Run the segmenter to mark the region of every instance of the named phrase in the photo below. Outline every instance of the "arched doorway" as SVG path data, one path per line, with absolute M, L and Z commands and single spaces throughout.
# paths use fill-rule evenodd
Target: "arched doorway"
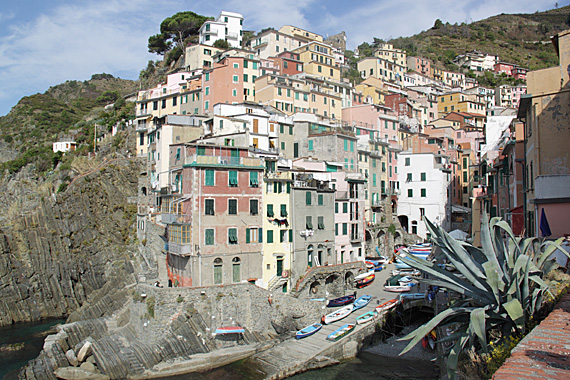
M 214 261 L 214 283 L 215 285 L 220 284 L 222 284 L 223 272 L 223 262 L 221 258 L 216 258 Z
M 408 232 L 409 234 L 408 216 L 404 215 L 399 215 L 398 218 L 402 227 L 404 230 L 404 232 Z
M 232 260 L 232 282 L 237 283 L 241 281 L 240 269 L 240 265 L 241 261 L 239 257 L 234 257 Z
M 411 222 L 411 233 L 413 234 L 417 234 L 417 228 L 418 222 L 414 220 L 414 221 Z
M 320 283 L 317 281 L 315 281 L 310 285 L 309 290 L 309 295 L 313 295 L 312 296 L 316 295 L 319 291 L 320 287 Z
M 308 245 L 307 248 L 307 266 L 309 267 L 313 267 L 313 245 Z
M 277 268 L 276 275 L 279 277 L 281 277 L 283 272 L 283 263 L 284 261 L 283 256 L 277 256 L 276 261 L 276 270 Z
M 377 249 L 376 253 L 380 255 L 384 255 L 386 251 L 386 235 L 385 231 L 381 230 L 380 230 L 377 235 Z
M 396 231 L 394 235 L 394 244 L 396 245 L 401 244 L 403 243 L 403 239 L 401 233 L 398 231 Z
M 354 275 L 351 271 L 347 271 L 345 274 L 344 279 L 345 284 L 349 286 L 353 284 L 354 280 Z

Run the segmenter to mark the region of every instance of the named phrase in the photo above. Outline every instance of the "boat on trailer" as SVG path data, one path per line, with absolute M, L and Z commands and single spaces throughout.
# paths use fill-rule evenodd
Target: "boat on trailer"
M 296 332 L 296 339 L 301 339 L 309 336 L 314 334 L 321 329 L 323 325 L 320 323 L 315 323 L 302 329 Z

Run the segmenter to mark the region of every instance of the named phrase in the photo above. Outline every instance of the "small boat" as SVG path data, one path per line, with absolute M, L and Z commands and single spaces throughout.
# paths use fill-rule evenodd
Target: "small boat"
M 322 324 L 320 323 L 315 323 L 300 330 L 296 332 L 296 339 L 301 339 L 309 336 L 312 335 L 318 331 L 322 328 Z
M 373 262 L 369 261 L 365 261 L 365 265 L 367 269 L 373 269 L 375 266 Z
M 375 274 L 373 273 L 372 273 L 362 279 L 356 280 L 356 287 L 358 288 L 362 288 L 369 285 L 373 282 L 375 278 Z
M 399 284 L 402 285 L 408 284 L 412 282 L 414 280 L 411 276 L 407 275 L 403 275 L 404 276 L 399 279 Z M 401 275 L 403 274 L 399 274 Z
M 329 307 L 336 307 L 345 305 L 354 302 L 356 296 L 354 293 L 353 295 L 349 295 L 329 300 L 327 303 L 328 308 Z
M 346 324 L 344 325 L 327 336 L 327 339 L 332 341 L 336 341 L 340 339 L 350 333 L 354 329 L 356 325 L 354 324 Z
M 394 286 L 386 285 L 385 284 L 384 288 L 386 291 L 393 292 L 409 292 L 411 289 L 411 287 L 406 285 L 403 286 L 399 285 Z
M 371 310 L 373 311 L 369 311 L 361 315 L 356 318 L 356 323 L 359 324 L 363 324 L 372 321 L 378 314 L 379 313 L 375 310 Z
M 370 303 L 372 296 L 368 295 L 364 295 L 355 300 L 353 304 L 354 306 L 354 310 L 356 310 L 362 308 Z
M 367 271 L 369 272 L 365 272 L 358 275 L 354 277 L 354 280 L 357 281 L 366 277 L 373 273 L 373 271 Z
M 378 265 L 374 267 L 374 271 L 376 272 L 383 271 L 381 270 L 385 269 L 385 265 L 382 264 L 378 264 Z
M 244 333 L 245 331 L 242 327 L 238 326 L 229 326 L 225 327 L 221 327 L 216 329 L 214 334 L 216 335 L 235 334 Z
M 408 293 L 406 294 L 401 294 L 400 296 L 400 300 L 412 300 L 423 299 L 427 296 L 426 295 L 425 293 Z
M 378 313 L 389 310 L 397 305 L 399 301 L 396 299 L 392 299 L 382 304 L 377 306 L 375 309 Z
M 418 270 L 413 268 L 404 268 L 402 269 L 396 269 L 392 270 L 392 275 L 394 276 L 398 275 L 413 276 L 421 276 L 421 271 Z
M 325 324 L 329 324 L 342 319 L 349 315 L 354 309 L 354 305 L 350 304 L 334 312 L 322 317 L 321 323 Z

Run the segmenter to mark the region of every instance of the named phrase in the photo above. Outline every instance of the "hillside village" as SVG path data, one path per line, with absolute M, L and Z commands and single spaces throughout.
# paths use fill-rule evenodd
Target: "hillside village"
M 170 73 L 163 84 L 138 92 L 136 99 L 136 156 L 147 159 L 147 168 L 139 182 L 138 240 L 152 242 L 157 235 L 162 239 L 162 261 L 170 286 L 205 286 L 249 281 L 273 291 L 289 292 L 315 268 L 366 260 L 368 256 L 391 255 L 394 245 L 427 240 L 430 236 L 423 223 L 424 217 L 448 231 L 461 230 L 479 246 L 481 213 L 504 218 L 518 235 L 545 236 L 544 221 L 547 215 L 552 238 L 569 234 L 569 153 L 564 144 L 569 135 L 568 78 L 570 31 L 563 32 L 552 39 L 560 60 L 560 66 L 533 72 L 485 52 L 473 51 L 455 57 L 456 72 L 441 69 L 425 58 L 409 56 L 389 43 L 379 44 L 372 57 L 361 58 L 356 65 L 362 81 L 356 85 L 347 79 L 346 36 L 343 32 L 328 38 L 287 24 L 276 30 L 269 28 L 242 42 L 245 19 L 238 13 L 222 11 L 217 19 L 204 22 L 199 31 L 199 43 L 186 47 L 181 66 Z M 478 85 L 477 76 L 487 72 L 512 78 L 521 84 L 486 88 Z M 212 46 L 221 39 L 228 42 L 229 50 Z M 475 78 L 464 75 L 466 70 L 475 73 Z

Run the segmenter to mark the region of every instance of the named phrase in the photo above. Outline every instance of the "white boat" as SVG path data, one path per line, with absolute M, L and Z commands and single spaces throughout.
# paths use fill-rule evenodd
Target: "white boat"
M 354 304 L 350 304 L 334 312 L 322 317 L 322 323 L 325 324 L 329 324 L 342 319 L 349 315 L 354 309 Z
M 372 274 L 374 274 L 374 270 L 372 270 L 368 272 L 365 272 L 354 277 L 354 281 L 357 281 L 365 278 Z
M 359 324 L 364 324 L 373 320 L 378 314 L 379 313 L 375 310 L 373 310 L 365 313 L 356 318 L 356 323 Z
M 409 292 L 411 289 L 411 287 L 406 285 L 402 286 L 402 285 L 391 286 L 389 285 L 385 285 L 384 288 L 386 291 L 393 292 Z
M 398 299 L 392 299 L 380 305 L 376 306 L 375 311 L 377 311 L 379 313 L 386 311 L 394 307 L 399 303 Z

